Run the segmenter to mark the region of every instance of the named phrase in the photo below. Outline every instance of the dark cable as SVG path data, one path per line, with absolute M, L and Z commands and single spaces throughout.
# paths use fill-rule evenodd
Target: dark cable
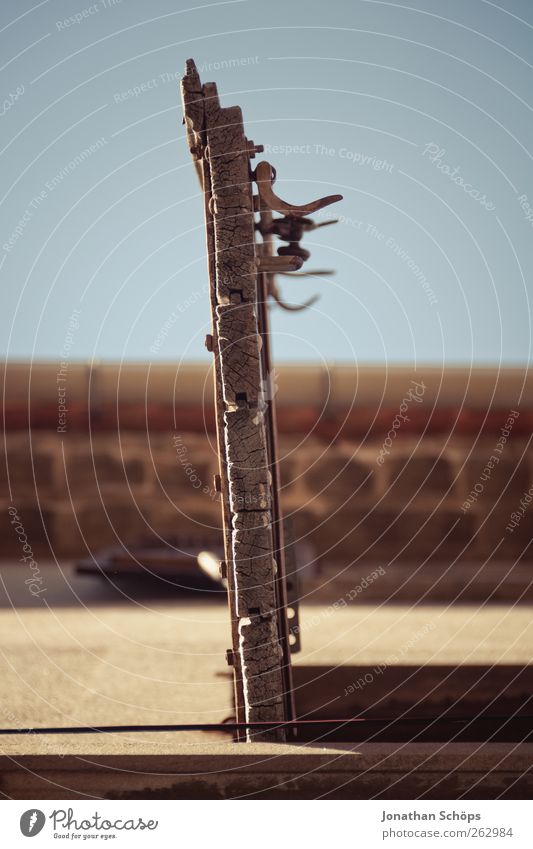
M 197 723 L 187 724 L 141 725 L 124 725 L 24 728 L 0 728 L 0 735 L 117 733 L 211 731 L 267 730 L 284 729 L 288 730 L 307 729 L 314 727 L 326 730 L 332 727 L 340 729 L 356 725 L 368 727 L 383 726 L 388 729 L 395 724 L 417 724 L 446 723 L 452 725 L 457 725 L 474 722 L 508 723 L 529 721 L 532 725 L 531 729 L 533 733 L 533 716 L 525 715 L 512 717 L 500 716 L 444 717 L 404 718 L 397 720 L 390 718 L 355 718 L 343 720 L 331 719 L 323 719 L 295 720 L 283 723 L 259 722 Z

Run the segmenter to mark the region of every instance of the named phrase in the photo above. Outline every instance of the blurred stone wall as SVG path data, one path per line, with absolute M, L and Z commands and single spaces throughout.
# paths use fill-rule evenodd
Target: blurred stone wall
M 319 567 L 356 568 L 364 563 L 416 563 L 530 559 L 533 527 L 533 485 L 532 412 L 522 396 L 516 400 L 503 384 L 498 404 L 468 403 L 469 395 L 459 388 L 455 406 L 448 387 L 445 404 L 440 406 L 438 394 L 404 402 L 413 378 L 407 371 L 397 386 L 407 388 L 385 396 L 373 409 L 370 394 L 348 406 L 340 399 L 328 411 L 309 414 L 310 404 L 286 404 L 284 392 L 278 397 L 284 514 L 291 518 L 295 537 L 312 546 L 313 560 Z M 72 402 L 78 414 L 77 424 L 70 420 L 64 433 L 55 426 L 53 403 L 42 397 L 42 380 L 37 380 L 28 406 L 26 385 L 8 394 L 0 514 L 2 556 L 17 556 L 21 546 L 13 522 L 15 508 L 33 552 L 41 557 L 79 557 L 120 541 L 130 544 L 141 538 L 156 539 L 187 532 L 216 534 L 220 526 L 220 505 L 212 483 L 217 467 L 210 397 L 202 396 L 202 382 L 195 379 L 199 397 L 174 395 L 173 403 L 165 407 L 154 397 L 139 405 L 122 400 L 118 404 L 86 403 L 82 394 Z

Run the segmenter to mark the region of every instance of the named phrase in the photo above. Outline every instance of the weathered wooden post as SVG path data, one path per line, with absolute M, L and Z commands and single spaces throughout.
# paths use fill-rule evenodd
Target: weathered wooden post
M 282 726 L 295 718 L 290 657 L 296 620 L 287 616 L 287 577 L 285 571 L 285 545 L 279 497 L 279 476 L 276 445 L 275 401 L 272 383 L 267 301 L 270 294 L 280 302 L 273 275 L 298 270 L 309 255 L 298 243 L 304 231 L 315 226 L 306 215 L 341 198 L 338 194 L 303 206 L 291 206 L 277 197 L 272 188 L 274 174 L 271 165 L 262 161 L 253 174 L 249 161 L 263 150 L 245 137 L 240 107 L 221 108 L 215 83 L 202 84 L 193 60 L 188 61 L 181 88 L 188 142 L 204 192 L 212 330 L 205 343 L 214 356 L 214 370 L 218 450 L 221 469 L 217 481 L 222 500 L 225 560 L 220 568 L 227 580 L 233 644 L 227 655 L 234 672 L 236 719 L 248 729 L 239 739 L 287 739 L 288 731 Z M 290 244 L 273 255 L 272 238 L 275 234 Z M 285 215 L 274 220 L 273 210 Z M 254 181 L 259 194 L 252 193 Z

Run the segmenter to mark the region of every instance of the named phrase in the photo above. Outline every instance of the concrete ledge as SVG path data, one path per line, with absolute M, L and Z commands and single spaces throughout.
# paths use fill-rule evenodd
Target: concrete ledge
M 313 798 L 388 799 L 529 798 L 533 789 L 533 745 L 481 744 L 369 744 L 353 746 L 331 745 L 324 749 L 314 746 L 274 746 L 267 744 L 230 744 L 209 746 L 205 744 L 179 754 L 109 755 L 66 755 L 62 758 L 47 755 L 0 756 L 0 786 L 4 797 L 19 799 L 66 799 L 87 798 L 110 799 L 157 798 L 181 799 L 186 798 L 226 799 L 247 798 Z M 58 738 L 58 746 L 67 748 L 66 738 Z

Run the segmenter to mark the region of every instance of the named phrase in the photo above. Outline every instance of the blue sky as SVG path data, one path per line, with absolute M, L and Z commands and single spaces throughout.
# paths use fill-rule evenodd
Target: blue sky
M 296 303 L 319 291 L 321 298 L 312 310 L 296 315 L 272 311 L 275 356 L 280 361 L 443 363 L 527 363 L 530 355 L 533 203 L 532 120 L 533 5 L 525 0 L 415 1 L 409 3 L 333 0 L 327 3 L 191 2 L 122 0 L 22 2 L 10 0 L 1 4 L 2 67 L 0 257 L 4 305 L 1 320 L 2 355 L 16 359 L 59 359 L 68 335 L 71 359 L 198 360 L 209 357 L 202 344 L 209 327 L 202 201 L 183 135 L 178 82 L 186 57 L 194 57 L 204 79 L 217 81 L 224 105 L 241 104 L 248 137 L 266 146 L 265 157 L 277 167 L 277 193 L 296 204 L 335 191 L 345 196 L 335 210 L 340 224 L 313 232 L 305 239 L 312 252 L 307 268 L 336 268 L 335 277 L 281 281 L 285 299 Z

